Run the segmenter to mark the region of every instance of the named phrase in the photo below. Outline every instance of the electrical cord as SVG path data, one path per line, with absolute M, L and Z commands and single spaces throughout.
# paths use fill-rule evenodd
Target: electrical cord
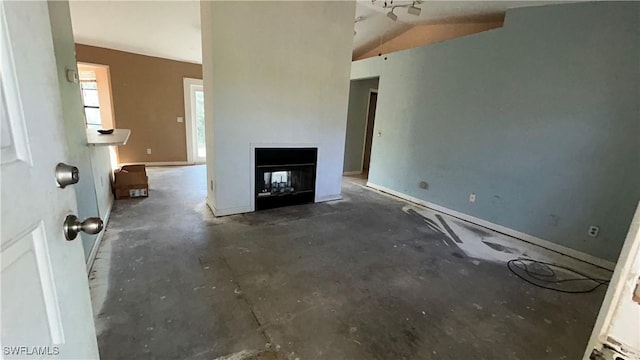
M 600 286 L 609 284 L 609 280 L 594 278 L 580 272 L 574 269 L 550 263 L 524 258 L 518 258 L 507 261 L 507 266 L 510 271 L 524 281 L 538 287 L 564 293 L 571 293 L 575 294 L 582 293 L 589 293 L 594 291 Z M 596 285 L 587 289 L 573 290 L 559 288 L 559 286 L 564 284 L 586 281 L 596 283 Z M 578 275 L 579 277 L 559 279 L 554 268 Z

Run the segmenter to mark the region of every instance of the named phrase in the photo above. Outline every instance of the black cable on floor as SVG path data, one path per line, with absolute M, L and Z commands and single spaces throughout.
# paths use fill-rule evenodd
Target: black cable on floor
M 587 293 L 595 291 L 598 287 L 609 284 L 609 280 L 600 279 L 594 278 L 579 272 L 574 269 L 550 263 L 530 259 L 520 258 L 508 260 L 507 266 L 511 272 L 526 282 L 541 288 L 547 289 L 564 293 Z M 575 282 L 580 282 L 582 281 L 588 281 L 596 283 L 596 285 L 584 290 L 571 290 L 559 288 L 559 285 Z M 554 268 L 578 275 L 577 277 L 572 278 L 558 279 L 557 274 Z

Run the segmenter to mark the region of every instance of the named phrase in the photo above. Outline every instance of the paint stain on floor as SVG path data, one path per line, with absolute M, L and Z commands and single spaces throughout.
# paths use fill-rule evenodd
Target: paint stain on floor
M 202 201 L 206 194 L 206 174 L 203 166 L 149 169 L 150 198 L 117 201 L 98 257 L 103 263 L 91 272 L 92 295 L 96 299 L 95 314 L 101 358 L 110 359 L 174 358 L 195 360 L 328 359 L 572 359 L 581 357 L 606 289 L 578 296 L 544 290 L 525 283 L 509 272 L 504 261 L 525 254 L 564 262 L 550 255 L 496 234 L 480 236 L 445 215 L 435 213 L 362 187 L 359 183 L 345 182 L 342 189 L 349 201 L 303 205 L 214 219 Z M 451 237 L 453 231 L 461 242 Z

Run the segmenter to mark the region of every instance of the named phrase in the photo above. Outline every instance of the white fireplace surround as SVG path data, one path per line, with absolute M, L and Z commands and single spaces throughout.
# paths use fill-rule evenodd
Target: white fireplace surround
M 201 1 L 201 8 L 207 149 L 207 203 L 216 216 L 255 211 L 255 148 L 314 147 L 318 149 L 316 172 L 315 202 L 340 200 L 350 76 L 353 23 L 356 3 L 343 1 L 301 2 L 237 2 Z

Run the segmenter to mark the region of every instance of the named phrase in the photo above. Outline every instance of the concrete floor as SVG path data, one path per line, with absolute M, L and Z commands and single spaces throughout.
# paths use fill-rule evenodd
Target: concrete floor
M 344 181 L 344 200 L 278 209 L 214 219 L 205 204 L 205 167 L 149 168 L 150 198 L 117 201 L 90 279 L 101 358 L 106 359 L 558 359 L 580 359 L 604 295 L 604 287 L 590 294 L 565 294 L 537 288 L 509 273 L 503 260 L 524 254 L 583 267 L 581 271 L 596 271 L 574 261 L 442 215 L 462 241 L 453 241 L 427 218 L 439 215 L 365 188 L 352 181 Z M 489 240 L 502 246 L 483 246 L 480 239 Z

